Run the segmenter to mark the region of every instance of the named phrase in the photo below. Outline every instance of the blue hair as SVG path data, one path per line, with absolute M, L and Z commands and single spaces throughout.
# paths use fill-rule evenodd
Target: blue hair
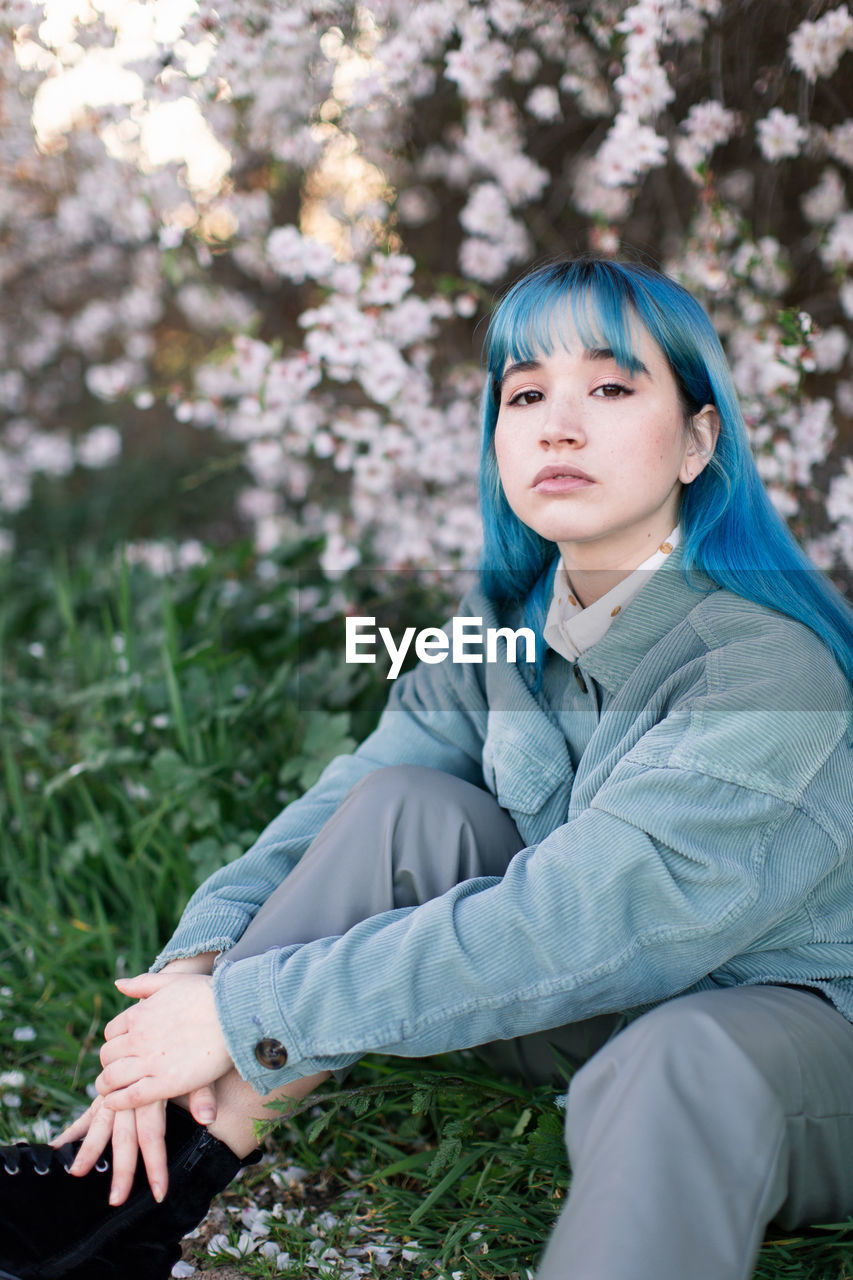
M 630 323 L 635 316 L 668 359 L 687 418 L 707 403 L 716 406 L 720 421 L 719 439 L 710 462 L 682 494 L 683 571 L 689 582 L 691 571 L 700 570 L 722 587 L 805 623 L 825 642 L 853 684 L 853 610 L 800 548 L 773 505 L 759 477 L 727 361 L 708 315 L 692 295 L 670 278 L 647 266 L 584 257 L 542 266 L 517 282 L 497 305 L 486 336 L 485 353 L 488 375 L 482 405 L 481 503 L 485 536 L 480 574 L 482 589 L 499 606 L 515 606 L 541 639 L 558 558 L 555 545 L 524 525 L 510 508 L 501 485 L 494 448 L 494 435 L 500 401 L 500 383 L 505 364 L 551 354 L 557 342 L 566 346 L 575 331 L 586 348 L 608 347 L 625 370 L 635 371 L 639 366 Z

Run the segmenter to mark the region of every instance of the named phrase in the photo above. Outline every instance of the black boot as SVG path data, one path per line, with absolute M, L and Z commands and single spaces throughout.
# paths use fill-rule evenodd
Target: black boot
M 181 1252 L 179 1241 L 203 1219 L 215 1194 L 224 1189 L 242 1167 L 260 1160 L 260 1151 L 242 1160 L 194 1120 L 188 1112 L 170 1102 L 167 1107 L 166 1141 L 169 1181 L 167 1198 L 158 1206 L 151 1193 L 140 1158 L 130 1194 L 124 1204 L 113 1208 L 108 1201 L 112 1173 L 109 1149 L 88 1176 L 74 1178 L 67 1172 L 81 1143 L 71 1143 L 58 1147 L 22 1144 L 0 1148 L 0 1279 L 8 1280 L 167 1280 Z

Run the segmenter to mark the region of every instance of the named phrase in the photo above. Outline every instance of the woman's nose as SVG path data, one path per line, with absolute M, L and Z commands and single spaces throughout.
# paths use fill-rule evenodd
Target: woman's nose
M 553 399 L 549 402 L 548 409 L 541 423 L 541 441 L 547 448 L 563 444 L 574 445 L 585 442 L 585 436 L 578 407 L 568 401 L 559 401 Z

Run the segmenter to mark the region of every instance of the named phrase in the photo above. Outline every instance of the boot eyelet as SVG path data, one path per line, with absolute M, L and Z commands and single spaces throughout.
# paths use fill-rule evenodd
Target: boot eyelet
M 9 1176 L 16 1176 L 20 1173 L 20 1168 L 14 1166 L 10 1167 L 4 1161 L 3 1165 L 5 1173 Z
M 105 1157 L 101 1157 L 96 1163 L 94 1167 L 95 1171 L 99 1173 L 103 1173 L 109 1171 L 109 1162 Z
M 34 1162 L 34 1172 L 39 1176 L 46 1176 L 50 1171 L 49 1165 L 43 1167 Z

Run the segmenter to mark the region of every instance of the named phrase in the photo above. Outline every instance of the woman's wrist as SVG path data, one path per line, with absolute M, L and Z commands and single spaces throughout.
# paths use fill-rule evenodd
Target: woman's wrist
M 181 957 L 168 962 L 160 972 L 179 972 L 210 975 L 213 970 L 214 963 L 219 952 L 209 951 L 189 957 Z

